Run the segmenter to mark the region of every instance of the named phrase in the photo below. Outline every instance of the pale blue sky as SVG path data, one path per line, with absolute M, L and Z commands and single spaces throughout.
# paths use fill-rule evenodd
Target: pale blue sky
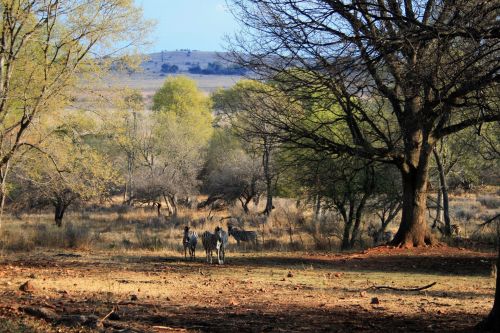
M 136 4 L 143 7 L 145 19 L 156 19 L 157 25 L 150 38 L 153 43 L 150 48 L 151 53 L 162 50 L 189 49 L 193 49 L 205 51 L 220 51 L 224 50 L 224 35 L 234 33 L 238 28 L 238 24 L 227 10 L 225 0 L 134 0 Z

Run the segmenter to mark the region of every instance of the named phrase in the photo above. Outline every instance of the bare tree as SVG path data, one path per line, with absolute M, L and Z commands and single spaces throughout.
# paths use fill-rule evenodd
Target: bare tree
M 403 193 L 402 221 L 392 244 L 403 247 L 420 246 L 433 243 L 433 238 L 426 222 L 426 209 L 429 163 L 435 143 L 444 137 L 470 127 L 500 120 L 498 84 L 500 70 L 500 23 L 498 19 L 500 8 L 497 1 L 380 0 L 376 1 L 304 0 L 232 0 L 232 11 L 243 24 L 243 32 L 231 40 L 234 62 L 254 70 L 260 77 L 272 79 L 277 87 L 291 96 L 290 108 L 280 107 L 259 116 L 281 142 L 334 154 L 344 153 L 398 166 L 401 174 Z M 311 112 L 299 112 L 291 106 L 296 102 L 318 104 Z

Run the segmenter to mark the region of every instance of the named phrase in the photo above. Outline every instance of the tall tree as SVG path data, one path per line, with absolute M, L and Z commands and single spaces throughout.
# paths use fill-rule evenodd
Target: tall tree
M 11 161 L 19 150 L 34 144 L 28 140 L 30 128 L 39 120 L 40 116 L 54 109 L 59 109 L 70 104 L 71 100 L 77 100 L 76 87 L 88 82 L 120 56 L 125 45 L 137 45 L 146 31 L 140 10 L 136 8 L 131 0 L 14 0 L 10 1 L 2 0 L 0 4 L 0 164 L 2 183 L 4 183 Z M 113 54 L 113 58 L 107 56 Z
M 245 27 L 243 33 L 231 40 L 234 60 L 239 64 L 255 71 L 260 77 L 269 78 L 281 83 L 280 87 L 295 98 L 307 103 L 314 98 L 328 99 L 339 108 L 317 111 L 316 119 L 299 112 L 290 112 L 290 108 L 279 108 L 260 116 L 281 141 L 334 154 L 344 153 L 397 166 L 401 174 L 403 193 L 402 221 L 392 244 L 404 247 L 421 246 L 432 243 L 433 239 L 426 222 L 426 205 L 429 165 L 436 142 L 448 135 L 459 132 L 466 128 L 500 120 L 498 84 L 500 70 L 500 27 L 498 2 L 483 0 L 476 1 L 460 0 L 456 1 L 414 0 L 395 1 L 285 0 L 233 0 L 232 11 Z M 336 133 L 340 127 L 346 129 L 347 133 Z M 324 112 L 329 112 L 331 117 L 323 117 Z
M 277 145 L 273 135 L 266 128 L 267 124 L 260 121 L 260 114 L 265 114 L 268 110 L 270 106 L 268 103 L 274 104 L 278 99 L 270 99 L 267 95 L 271 90 L 271 86 L 252 80 L 241 80 L 234 86 L 225 90 L 220 90 L 213 94 L 212 97 L 216 111 L 222 112 L 230 122 L 235 133 L 243 140 L 247 142 L 260 152 L 262 168 L 266 186 L 266 204 L 263 213 L 267 215 L 271 214 L 273 207 L 274 185 L 274 181 L 276 177 L 276 169 L 273 162 L 275 152 Z
M 199 90 L 194 81 L 186 77 L 169 77 L 154 96 L 153 114 L 143 123 L 140 131 L 139 158 L 142 169 L 137 178 L 135 200 L 153 202 L 159 208 L 163 199 L 172 214 L 177 214 L 177 198 L 181 195 L 188 195 L 197 192 L 198 178 L 201 171 L 208 141 L 212 134 L 212 116 L 210 110 L 210 99 Z

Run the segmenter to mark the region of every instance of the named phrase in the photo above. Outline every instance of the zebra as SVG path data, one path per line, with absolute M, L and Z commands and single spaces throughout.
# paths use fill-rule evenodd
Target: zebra
M 189 231 L 190 228 L 187 226 L 185 226 L 184 231 L 183 239 L 182 241 L 184 249 L 185 259 L 187 258 L 187 250 L 189 250 L 190 259 L 193 260 L 195 259 L 195 254 L 198 237 L 197 233 L 192 231 Z
M 219 227 L 215 227 L 215 233 L 212 233 L 206 230 L 202 235 L 202 241 L 206 254 L 207 263 L 212 264 L 212 251 L 216 251 L 218 263 L 223 265 L 225 257 L 225 242 L 227 245 L 227 234 Z
M 241 230 L 232 226 L 233 225 L 228 225 L 228 231 L 229 235 L 234 237 L 237 242 L 238 247 L 240 243 L 240 241 L 245 242 L 251 242 L 255 245 L 257 245 L 258 240 L 256 231 L 249 231 Z
M 368 235 L 372 238 L 375 245 L 388 243 L 393 239 L 394 235 L 392 231 L 383 231 L 377 230 L 377 229 L 374 225 L 370 224 L 368 227 Z

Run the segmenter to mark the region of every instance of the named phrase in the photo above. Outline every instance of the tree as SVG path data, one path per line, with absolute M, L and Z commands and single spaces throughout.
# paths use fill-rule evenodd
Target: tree
M 125 90 L 121 95 L 116 107 L 116 111 L 111 113 L 111 119 L 106 119 L 105 124 L 109 135 L 105 138 L 112 137 L 111 144 L 115 143 L 114 150 L 118 150 L 125 154 L 125 161 L 122 162 L 125 166 L 123 171 L 126 175 L 126 180 L 124 188 L 124 202 L 131 205 L 134 197 L 135 178 L 138 165 L 139 143 L 139 126 L 143 123 L 145 115 L 143 113 L 144 103 L 142 95 L 139 91 L 129 90 Z
M 34 145 L 28 140 L 30 130 L 40 117 L 54 109 L 60 109 L 78 99 L 73 94 L 86 82 L 106 68 L 123 53 L 119 51 L 126 45 L 137 45 L 146 30 L 141 17 L 141 12 L 128 0 L 74 0 L 70 1 L 50 0 L 14 0 L 1 2 L 0 32 L 0 164 L 2 181 L 4 185 L 8 169 L 13 167 L 11 162 L 19 150 Z M 106 56 L 113 54 L 113 58 Z
M 265 114 L 271 106 L 267 103 L 278 102 L 277 98 L 271 99 L 268 97 L 271 87 L 258 81 L 246 80 L 241 80 L 234 87 L 224 90 L 220 90 L 213 94 L 212 98 L 214 102 L 214 106 L 216 110 L 223 113 L 229 121 L 236 134 L 243 140 L 255 147 L 261 153 L 262 165 L 266 187 L 266 205 L 263 213 L 267 215 L 271 214 L 273 207 L 273 202 L 274 180 L 277 176 L 273 161 L 273 155 L 276 148 L 276 141 L 271 133 L 265 129 L 266 124 L 260 121 L 260 114 Z
M 233 0 L 232 11 L 246 28 L 243 34 L 232 39 L 232 55 L 235 62 L 255 71 L 259 77 L 268 78 L 280 83 L 278 87 L 294 99 L 305 103 L 320 98 L 338 106 L 335 110 L 327 107 L 316 111 L 317 117 L 282 107 L 259 116 L 281 142 L 334 154 L 347 154 L 397 166 L 401 174 L 403 194 L 402 221 L 392 244 L 403 247 L 422 246 L 433 243 L 433 239 L 426 222 L 426 210 L 429 164 L 436 141 L 470 127 L 500 120 L 498 85 L 500 69 L 500 23 L 497 18 L 499 9 L 495 1 L 460 1 L 408 0 L 402 1 L 252 0 Z M 324 117 L 324 112 L 329 112 L 331 117 Z
M 45 120 L 44 125 L 37 126 L 38 134 L 46 138 L 37 144 L 25 148 L 20 155 L 20 161 L 15 164 L 13 184 L 15 188 L 12 195 L 18 209 L 53 206 L 55 211 L 54 218 L 56 225 L 61 227 L 65 212 L 70 205 L 80 202 L 106 198 L 119 180 L 119 176 L 111 162 L 102 154 L 84 142 L 85 136 L 91 135 L 93 122 L 84 114 L 74 112 L 58 117 L 62 123 L 51 124 Z
M 245 213 L 249 213 L 250 211 L 248 206 L 252 200 L 257 201 L 260 196 L 264 191 L 265 186 L 261 168 L 261 162 L 252 153 L 245 152 L 241 144 L 228 128 L 221 128 L 216 130 L 210 142 L 205 167 L 205 171 L 207 175 L 204 186 L 204 190 L 208 195 L 208 199 L 200 206 L 206 206 L 211 204 L 218 200 L 222 200 L 230 205 L 239 200 Z
M 194 81 L 185 77 L 169 77 L 153 97 L 153 108 L 154 112 L 141 126 L 138 152 L 142 168 L 137 178 L 135 200 L 156 204 L 160 214 L 161 201 L 164 200 L 171 213 L 177 214 L 177 196 L 193 194 L 198 188 L 198 176 L 202 169 L 207 142 L 212 134 L 212 116 L 210 112 L 210 100 L 197 87 Z

